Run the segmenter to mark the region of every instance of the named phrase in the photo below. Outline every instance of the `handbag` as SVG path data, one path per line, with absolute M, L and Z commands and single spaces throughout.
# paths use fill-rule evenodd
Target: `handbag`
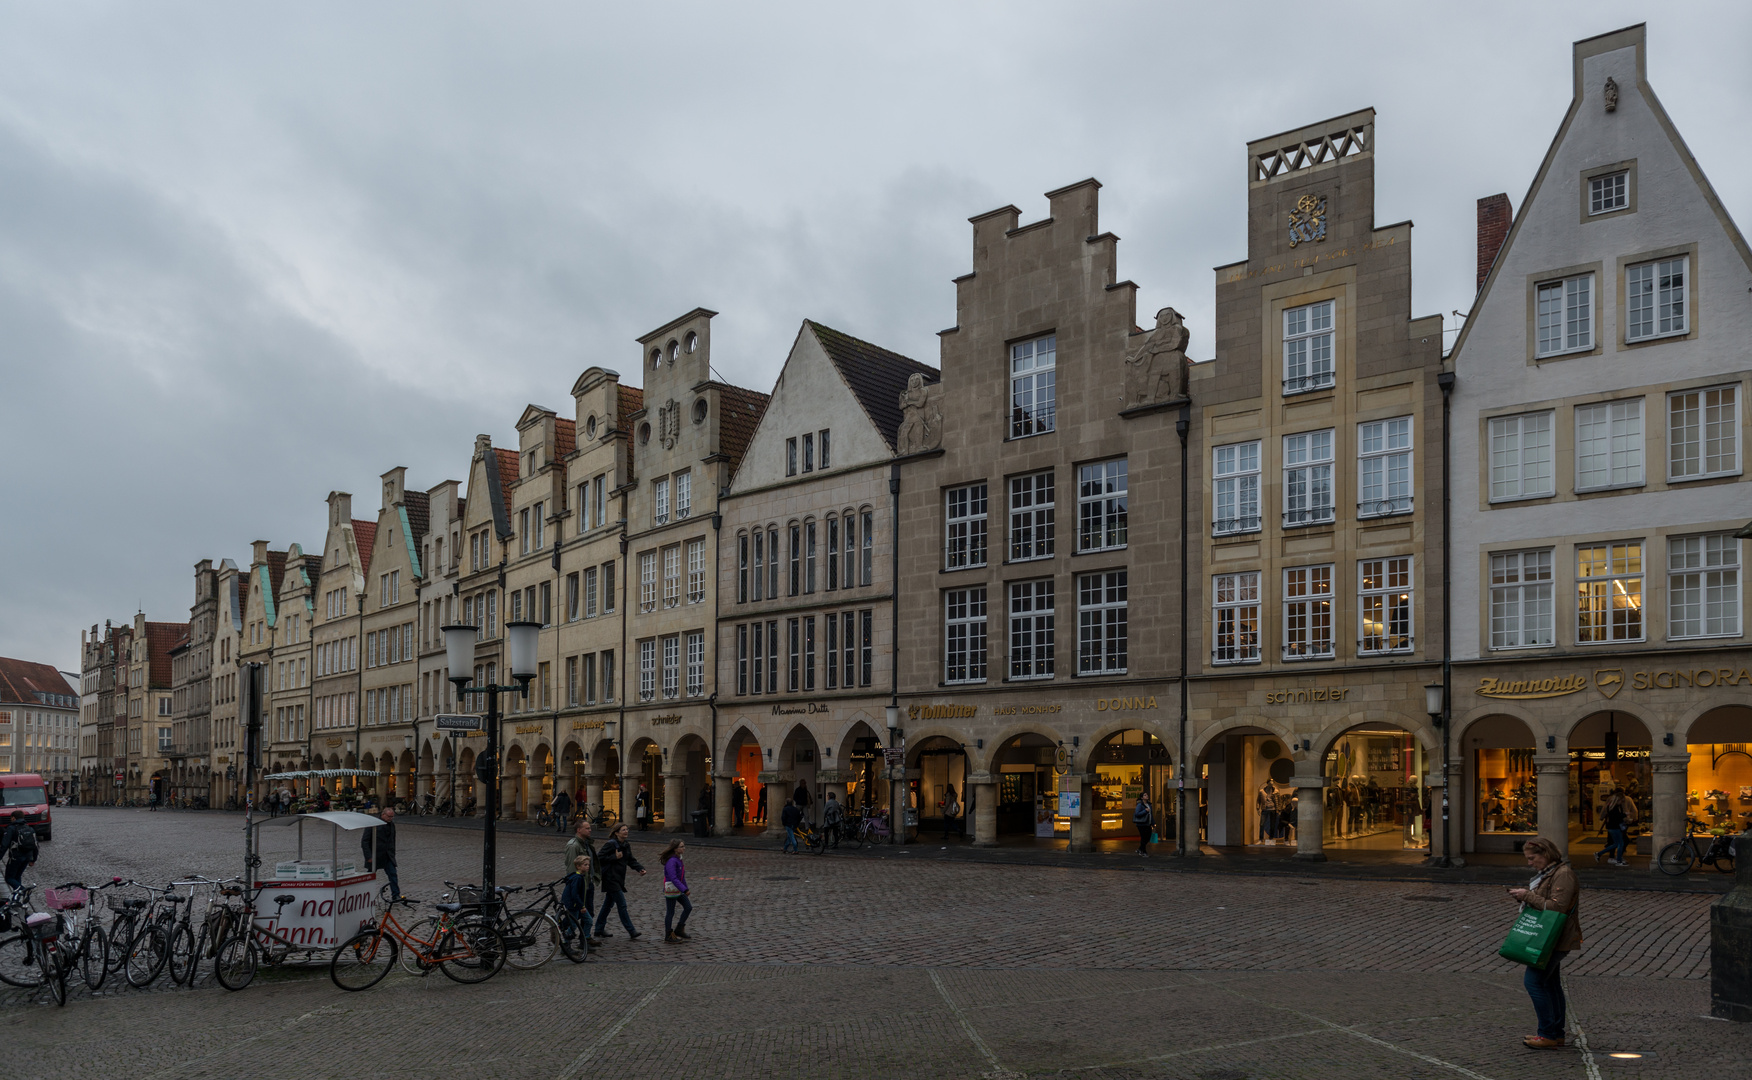
M 1151 832 L 1150 842 L 1153 844 L 1161 843 L 1159 834 L 1154 828 Z
M 666 878 L 663 884 L 663 897 L 670 898 L 681 896 L 683 891 L 678 883 Z
M 1529 908 L 1523 909 L 1516 919 L 1498 952 L 1500 956 L 1531 967 L 1542 968 L 1546 965 L 1567 921 L 1567 915 L 1560 911 Z

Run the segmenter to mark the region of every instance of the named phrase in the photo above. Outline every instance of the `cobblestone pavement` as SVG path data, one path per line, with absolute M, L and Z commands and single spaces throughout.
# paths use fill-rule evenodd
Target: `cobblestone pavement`
M 23 990 L 0 995 L 1 1074 L 9 1078 L 108 1076 L 197 1078 L 428 1077 L 452 1068 L 479 1077 L 1177 1077 L 1228 1080 L 1322 1077 L 1745 1076 L 1752 1031 L 1708 1018 L 1708 894 L 1591 891 L 1583 899 L 1587 946 L 1565 969 L 1572 1006 L 1572 1049 L 1540 1054 L 1519 1046 L 1533 1021 L 1517 968 L 1494 955 L 1513 910 L 1499 885 L 1170 874 L 884 858 L 807 857 L 701 845 L 688 856 L 696 903 L 691 944 L 663 945 L 656 837 L 634 837 L 651 876 L 633 879 L 632 910 L 644 939 L 611 938 L 589 965 L 506 972 L 481 987 L 393 974 L 370 992 L 343 994 L 319 970 L 266 971 L 240 995 L 216 987 L 79 994 L 62 1010 Z M 237 872 L 242 846 L 234 815 L 63 810 L 34 880 Z M 435 895 L 441 880 L 479 877 L 479 834 L 403 823 L 398 835 L 402 886 L 414 895 Z M 552 880 L 562 863 L 560 838 L 512 832 L 500 838 L 501 883 Z

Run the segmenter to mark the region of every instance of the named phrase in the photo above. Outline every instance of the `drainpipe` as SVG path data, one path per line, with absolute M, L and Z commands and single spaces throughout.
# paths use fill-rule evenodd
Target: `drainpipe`
M 890 465 L 889 488 L 891 512 L 891 706 L 898 708 L 898 670 L 899 648 L 898 617 L 900 512 L 899 507 L 899 493 L 901 488 L 900 467 L 897 462 Z M 904 843 L 905 819 L 903 804 L 904 762 L 898 778 L 890 777 L 890 812 L 891 844 Z
M 711 740 L 708 757 L 706 783 L 714 789 L 713 802 L 713 814 L 716 808 L 716 778 L 715 769 L 721 764 L 718 741 L 718 712 L 716 704 L 718 693 L 716 686 L 716 652 L 718 627 L 721 615 L 722 589 L 715 584 L 713 590 L 714 609 L 713 632 L 713 690 L 708 699 Z M 712 525 L 714 533 L 714 558 L 712 564 L 714 571 L 718 564 L 722 518 L 721 511 L 715 510 L 712 517 Z
M 1176 833 L 1176 854 L 1181 857 L 1201 855 L 1197 842 L 1196 797 L 1189 797 L 1189 792 L 1197 789 L 1188 787 L 1189 771 L 1187 767 L 1189 704 L 1187 629 L 1188 623 L 1188 591 L 1189 585 L 1188 556 L 1189 490 L 1187 449 L 1190 423 L 1190 402 L 1180 408 L 1175 427 L 1181 450 L 1180 531 L 1179 689 L 1180 693 L 1179 726 L 1179 752 L 1180 802 Z M 1190 827 L 1196 841 L 1189 848 L 1186 838 Z
M 621 535 L 619 540 L 621 568 L 622 604 L 620 612 L 620 621 L 622 628 L 622 642 L 619 663 L 622 669 L 619 690 L 619 720 L 617 734 L 618 738 L 609 740 L 616 753 L 616 767 L 623 775 L 625 766 L 624 757 L 620 750 L 626 736 L 626 704 L 629 687 L 626 677 L 629 667 L 627 652 L 627 630 L 631 614 L 627 606 L 630 594 L 629 576 L 627 522 L 624 516 L 620 523 Z M 625 795 L 622 791 L 622 804 L 616 811 L 618 823 L 624 820 Z M 619 787 L 620 776 L 616 775 L 617 791 Z M 623 496 L 623 514 L 625 509 L 626 500 Z M 606 782 L 603 790 L 606 798 Z
M 1435 865 L 1452 868 L 1464 866 L 1464 859 L 1454 854 L 1451 818 L 1454 805 L 1451 789 L 1452 657 L 1451 630 L 1451 438 L 1451 393 L 1456 381 L 1456 372 L 1444 371 L 1438 374 L 1437 381 L 1442 393 L 1442 566 L 1443 578 L 1442 601 L 1443 651 L 1442 672 L 1443 698 L 1442 731 L 1443 803 L 1442 812 L 1443 856 Z

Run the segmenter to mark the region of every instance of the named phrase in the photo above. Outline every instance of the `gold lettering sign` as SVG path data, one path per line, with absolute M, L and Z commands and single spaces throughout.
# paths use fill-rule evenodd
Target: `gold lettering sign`
M 648 722 L 654 724 L 679 724 L 683 718 L 678 714 L 670 714 L 647 718 Z
M 1061 712 L 1064 707 L 1060 702 L 1050 704 L 1020 705 L 994 706 L 992 710 L 993 715 L 1041 714 L 1055 714 Z
M 1344 701 L 1351 687 L 1331 687 L 1329 688 L 1314 688 L 1268 691 L 1265 697 L 1265 704 L 1272 705 L 1307 704 Z
M 604 728 L 604 720 L 598 720 L 592 720 L 574 721 L 571 726 L 571 730 L 592 730 Z
M 1588 683 L 1580 674 L 1553 678 L 1518 680 L 1511 680 L 1488 677 L 1481 678 L 1480 685 L 1475 691 L 1475 695 L 1506 700 L 1521 700 L 1547 698 L 1569 695 L 1585 689 Z
M 911 721 L 926 720 L 968 718 L 977 715 L 977 706 L 967 705 L 911 705 L 908 709 L 908 716 Z
M 517 734 L 542 734 L 545 730 L 544 726 L 539 724 L 524 724 L 517 726 L 515 730 Z
M 1539 678 L 1519 679 L 1481 676 L 1475 695 L 1504 700 L 1527 700 L 1560 697 L 1583 691 L 1591 685 L 1608 701 L 1627 688 L 1633 691 L 1686 689 L 1752 685 L 1752 668 L 1688 669 L 1684 670 L 1638 671 L 1627 673 L 1622 669 L 1597 669 L 1589 676 L 1578 674 Z
M 1110 711 L 1153 710 L 1158 708 L 1157 699 L 1153 696 L 1103 699 L 1097 699 L 1096 705 L 1097 711 Z

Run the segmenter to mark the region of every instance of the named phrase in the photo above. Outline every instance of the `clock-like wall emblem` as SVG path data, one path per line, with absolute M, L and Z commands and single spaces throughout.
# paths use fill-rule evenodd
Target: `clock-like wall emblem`
M 1289 244 L 1293 248 L 1301 243 L 1325 241 L 1326 233 L 1326 198 L 1304 195 L 1297 202 L 1295 207 L 1288 215 Z

